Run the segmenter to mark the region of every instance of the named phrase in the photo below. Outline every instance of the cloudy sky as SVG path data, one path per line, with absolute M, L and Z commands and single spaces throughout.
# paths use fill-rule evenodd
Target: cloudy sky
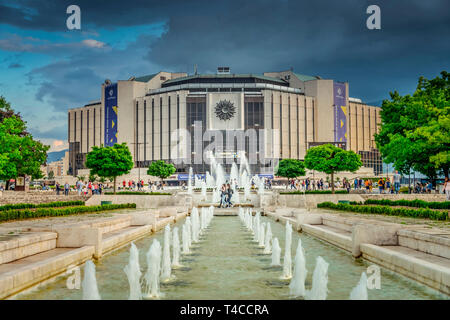
M 64 1 L 0 0 L 0 92 L 25 118 L 34 136 L 51 145 L 53 151 L 67 148 L 67 110 L 100 98 L 100 84 L 107 78 L 114 81 L 161 71 L 179 71 L 191 73 L 196 63 L 200 73 L 213 73 L 218 65 L 230 66 L 233 73 L 257 73 L 286 70 L 292 67 L 295 72 L 350 82 L 350 96 L 360 98 L 367 102 L 378 102 L 388 97 L 389 91 L 396 90 L 403 94 L 414 92 L 418 76 L 435 77 L 443 70 L 450 70 L 450 0 L 385 0 L 299 1 L 277 0 L 169 1 L 134 0 L 120 1 L 76 0 Z M 81 30 L 68 30 L 66 26 L 66 9 L 71 3 L 81 7 Z M 366 28 L 367 6 L 377 4 L 381 9 L 381 30 L 370 30 Z

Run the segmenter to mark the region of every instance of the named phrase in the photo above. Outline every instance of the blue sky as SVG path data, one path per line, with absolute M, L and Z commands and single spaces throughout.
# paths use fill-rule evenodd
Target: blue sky
M 450 69 L 450 8 L 448 0 L 390 0 L 368 1 L 364 0 L 332 1 L 323 0 L 307 1 L 271 1 L 267 0 L 239 1 L 174 0 L 166 1 L 139 0 L 117 1 L 76 0 L 42 1 L 22 0 L 12 1 L 0 0 L 0 92 L 25 118 L 33 135 L 57 150 L 67 148 L 67 110 L 100 98 L 100 85 L 107 77 L 113 81 L 162 71 L 179 71 L 192 73 L 194 64 L 198 65 L 199 73 L 212 73 L 218 65 L 227 65 L 236 73 L 257 73 L 286 70 L 293 66 L 295 72 L 350 82 L 350 96 L 361 98 L 366 102 L 375 102 L 387 98 L 390 91 L 397 90 L 404 94 L 413 92 L 419 76 L 436 77 L 440 71 Z M 367 30 L 366 25 L 366 7 L 375 3 L 381 7 L 381 30 Z M 81 9 L 81 30 L 68 30 L 66 26 L 66 7 L 76 3 Z

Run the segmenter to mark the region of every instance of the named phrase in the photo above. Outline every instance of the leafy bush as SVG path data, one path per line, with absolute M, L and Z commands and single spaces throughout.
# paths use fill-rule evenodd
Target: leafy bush
M 389 206 L 371 205 L 359 205 L 339 203 L 337 204 L 330 202 L 324 202 L 317 205 L 318 208 L 328 208 L 338 210 L 354 212 L 362 213 L 375 214 L 379 214 L 397 216 L 401 216 L 417 218 L 427 218 L 435 220 L 448 220 L 448 212 L 444 211 L 440 211 L 432 210 L 428 208 L 411 209 L 405 208 L 393 208 Z
M 332 194 L 332 191 L 330 190 L 310 190 L 306 191 L 306 194 Z M 295 190 L 297 191 L 290 191 L 292 192 L 287 191 L 283 192 L 280 192 L 280 194 L 303 194 L 304 192 L 300 190 Z M 335 194 L 348 194 L 347 190 L 337 190 L 336 189 Z
M 0 211 L 4 211 L 8 210 L 19 209 L 42 208 L 53 207 L 59 207 L 78 206 L 82 206 L 85 204 L 84 201 L 78 200 L 74 201 L 61 201 L 45 203 L 36 204 L 28 203 L 8 204 L 1 206 L 0 207 Z
M 69 215 L 85 213 L 104 211 L 120 209 L 131 208 L 136 208 L 136 204 L 132 203 L 125 204 L 109 204 L 93 206 L 79 206 L 63 208 L 38 208 L 35 210 L 23 209 L 25 210 L 7 210 L 0 213 L 0 221 L 5 221 L 23 219 L 46 217 L 66 216 Z
M 117 195 L 172 195 L 171 193 L 165 192 L 149 192 L 131 191 L 119 191 L 121 192 L 116 192 Z M 107 195 L 111 195 L 114 193 L 112 192 L 106 192 L 103 194 Z
M 438 202 L 429 202 L 422 200 L 417 199 L 413 200 L 407 200 L 403 199 L 399 200 L 377 199 L 369 199 L 364 202 L 364 204 L 386 205 L 389 206 L 399 206 L 416 207 L 421 208 L 444 209 L 450 209 L 450 201 Z

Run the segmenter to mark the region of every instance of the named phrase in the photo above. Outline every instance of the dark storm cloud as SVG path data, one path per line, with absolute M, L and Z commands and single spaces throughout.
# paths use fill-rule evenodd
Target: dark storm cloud
M 67 127 L 64 125 L 60 126 L 58 126 L 46 131 L 42 129 L 43 125 L 39 128 L 34 127 L 29 130 L 33 137 L 36 137 L 40 139 L 50 139 L 67 140 Z M 62 121 L 58 121 L 59 124 Z
M 14 69 L 23 68 L 24 66 L 22 64 L 18 63 L 11 63 L 10 65 L 9 63 L 8 69 Z
M 0 21 L 23 28 L 53 31 L 65 31 L 66 7 L 72 3 L 81 6 L 82 29 L 95 31 L 96 27 L 111 29 L 122 26 L 128 26 L 166 22 L 166 31 L 159 40 L 142 38 L 136 46 L 146 52 L 143 56 L 152 64 L 169 71 L 192 71 L 194 63 L 198 65 L 200 72 L 214 72 L 217 65 L 229 65 L 233 72 L 257 72 L 285 70 L 292 66 L 296 72 L 314 75 L 350 82 L 350 94 L 371 101 L 387 97 L 388 92 L 394 89 L 413 90 L 420 74 L 431 78 L 449 67 L 450 35 L 450 9 L 448 0 L 425 1 L 421 0 L 343 1 L 230 1 L 151 1 L 147 0 L 109 1 L 17 1 L 12 5 L 0 0 Z M 53 63 L 45 69 L 35 70 L 42 76 L 48 76 L 50 80 L 42 85 L 38 97 L 54 96 L 54 103 L 67 102 L 66 95 L 71 96 L 67 89 L 57 92 L 62 85 L 56 82 L 62 78 L 59 63 Z M 92 71 L 80 79 L 98 87 L 94 81 L 106 77 L 106 69 L 93 72 L 94 64 L 86 59 L 113 59 L 114 51 L 106 54 L 84 55 L 84 61 L 77 56 L 71 57 L 72 68 L 82 71 L 84 66 Z M 366 25 L 366 7 L 375 3 L 381 7 L 381 30 L 367 30 Z M 61 66 L 67 73 L 70 69 L 70 64 Z M 132 70 L 136 61 L 127 65 Z M 141 68 L 141 73 L 148 73 Z

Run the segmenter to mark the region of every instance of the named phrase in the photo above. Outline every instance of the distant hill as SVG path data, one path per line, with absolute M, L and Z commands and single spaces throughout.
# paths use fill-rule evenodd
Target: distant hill
M 68 149 L 59 151 L 52 152 L 48 152 L 47 155 L 47 164 L 56 161 L 60 161 L 64 156 L 66 151 L 68 151 Z

